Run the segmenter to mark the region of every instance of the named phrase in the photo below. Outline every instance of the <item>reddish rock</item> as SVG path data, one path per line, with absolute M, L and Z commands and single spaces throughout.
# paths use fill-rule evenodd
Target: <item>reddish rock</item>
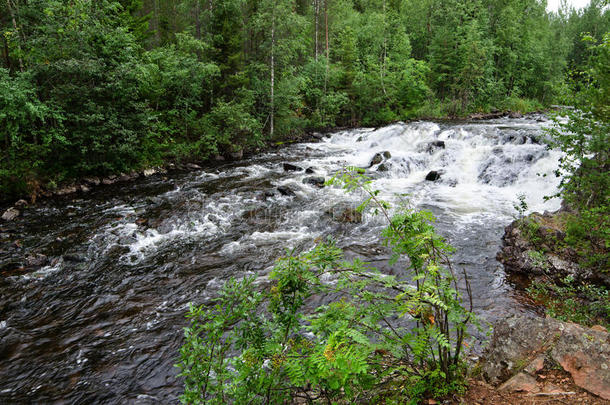
M 535 393 L 540 391 L 535 378 L 527 374 L 523 373 L 518 373 L 500 386 L 499 390 L 503 391 L 514 392 L 524 392 Z

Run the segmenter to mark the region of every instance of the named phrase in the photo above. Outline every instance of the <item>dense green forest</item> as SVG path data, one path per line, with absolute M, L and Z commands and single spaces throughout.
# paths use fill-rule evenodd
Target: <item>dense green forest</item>
M 585 32 L 597 43 L 610 28 L 610 16 L 604 1 L 595 0 L 584 10 L 561 9 L 559 13 L 547 13 L 545 1 L 533 0 L 176 0 L 3 0 L 0 5 L 0 193 L 4 198 L 52 186 L 80 176 L 118 173 L 170 161 L 201 161 L 217 156 L 251 150 L 267 142 L 278 142 L 310 130 L 343 126 L 376 125 L 398 120 L 422 117 L 462 116 L 472 112 L 499 110 L 525 111 L 562 101 L 574 86 L 587 81 L 582 73 L 591 53 L 581 38 Z

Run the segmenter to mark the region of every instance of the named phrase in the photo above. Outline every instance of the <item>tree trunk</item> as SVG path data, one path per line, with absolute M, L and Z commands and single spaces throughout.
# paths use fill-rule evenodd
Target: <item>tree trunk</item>
M 19 39 L 19 34 L 17 25 L 13 9 L 10 0 L 7 0 L 7 4 L 9 13 L 11 17 L 13 27 L 15 31 L 15 35 L 17 36 L 17 44 L 19 51 L 18 60 L 20 71 L 22 72 L 24 71 L 24 67 L 23 62 L 21 55 L 21 47 Z
M 319 1 L 321 0 L 313 0 L 314 2 L 314 16 L 315 34 L 314 32 L 315 38 L 315 46 L 314 53 L 315 61 L 319 60 L 318 59 L 319 49 Z
M 271 72 L 270 83 L 270 137 L 273 138 L 274 134 L 274 95 L 275 73 L 275 62 L 274 58 L 275 38 L 275 2 L 273 2 L 271 30 L 271 44 L 270 67 Z
M 5 59 L 6 67 L 10 72 L 11 69 L 11 64 L 10 60 L 8 44 L 5 37 L 3 36 L 2 35 L 4 46 L 4 55 Z
M 201 23 L 200 16 L 201 12 L 200 7 L 200 1 L 198 0 L 196 1 L 195 16 L 195 35 L 197 40 L 201 40 Z
M 385 67 L 387 55 L 387 46 L 386 23 L 386 4 L 385 0 L 383 2 L 383 21 L 384 25 L 383 28 L 384 32 L 383 37 L 383 49 L 381 57 L 380 78 L 383 94 L 387 96 L 384 79 L 385 75 Z
M 329 41 L 328 14 L 328 0 L 324 0 L 325 33 L 326 51 L 326 70 L 325 77 L 324 92 L 326 93 L 327 88 L 327 84 L 329 72 Z

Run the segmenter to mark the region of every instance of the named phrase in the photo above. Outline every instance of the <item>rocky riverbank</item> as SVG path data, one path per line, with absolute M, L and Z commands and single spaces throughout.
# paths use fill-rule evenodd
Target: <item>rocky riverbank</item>
M 498 391 L 511 392 L 524 392 L 532 395 L 549 396 L 566 394 L 555 386 L 549 386 L 545 376 L 551 370 L 561 370 L 569 374 L 575 385 L 605 400 L 610 400 L 610 335 L 606 329 L 600 326 L 590 328 L 549 318 L 512 317 L 501 321 L 495 326 L 492 341 L 485 354 L 481 369 L 482 375 L 488 383 L 498 386 Z
M 506 227 L 501 251 L 497 255 L 497 260 L 503 264 L 507 272 L 523 276 L 529 280 L 534 280 L 559 282 L 567 277 L 571 277 L 577 282 L 587 282 L 610 285 L 610 274 L 596 271 L 579 265 L 579 256 L 565 241 L 566 235 L 565 228 L 567 217 L 570 213 L 567 209 L 563 208 L 553 213 L 546 212 L 542 214 L 536 213 L 515 221 Z
M 496 323 L 492 340 L 484 355 L 481 365 L 482 387 L 471 389 L 473 398 L 482 395 L 492 395 L 497 400 L 512 404 L 514 399 L 524 399 L 523 395 L 535 403 L 534 398 L 554 398 L 561 401 L 598 404 L 610 401 L 610 335 L 606 327 L 599 325 L 587 326 L 546 317 L 513 316 Z M 590 304 L 584 290 L 572 286 L 596 285 L 603 290 L 609 283 L 608 274 L 579 265 L 579 257 L 566 241 L 566 221 L 572 213 L 565 206 L 556 212 L 534 213 L 515 221 L 505 228 L 502 250 L 496 255 L 508 273 L 524 277 L 528 284 L 543 286 L 546 292 L 565 294 L 566 299 L 572 300 L 576 303 Z M 544 304 L 548 307 L 556 300 L 563 298 L 549 296 Z M 593 395 L 589 397 L 567 386 L 576 387 Z M 554 313 L 565 319 L 571 319 L 570 314 Z M 520 395 L 520 398 L 506 398 L 501 395 Z M 598 318 L 587 318 L 607 320 L 607 312 Z M 557 382 L 564 383 L 561 388 Z

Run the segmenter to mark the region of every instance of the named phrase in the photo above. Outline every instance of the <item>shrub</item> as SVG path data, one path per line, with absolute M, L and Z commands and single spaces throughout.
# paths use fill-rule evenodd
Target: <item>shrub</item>
M 330 181 L 343 184 L 347 190 L 362 189 L 369 195 L 360 210 L 370 205 L 388 219 L 388 226 L 383 233 L 384 241 L 393 250 L 392 263 L 405 256 L 409 259 L 406 278 L 386 275 L 356 259 L 350 262 L 343 259 L 341 250 L 330 240 L 299 256 L 290 253 L 278 261 L 270 275 L 271 288 L 258 292 L 253 278 L 227 282 L 213 307 L 191 306 L 188 315 L 192 323 L 185 331 L 185 341 L 178 366 L 185 381 L 185 392 L 181 398 L 184 403 L 283 403 L 298 396 L 308 402 L 355 401 L 378 402 L 386 399 L 415 404 L 425 396 L 443 396 L 463 388 L 462 357 L 467 325 L 476 321 L 470 310 L 465 309 L 448 256 L 453 249 L 433 230 L 431 213 L 403 209 L 391 218 L 388 204 L 378 199 L 378 194 L 363 176 L 344 173 Z M 335 301 L 311 311 L 306 310 L 305 303 L 315 295 L 336 297 Z M 470 298 L 469 284 L 465 278 L 467 292 Z

